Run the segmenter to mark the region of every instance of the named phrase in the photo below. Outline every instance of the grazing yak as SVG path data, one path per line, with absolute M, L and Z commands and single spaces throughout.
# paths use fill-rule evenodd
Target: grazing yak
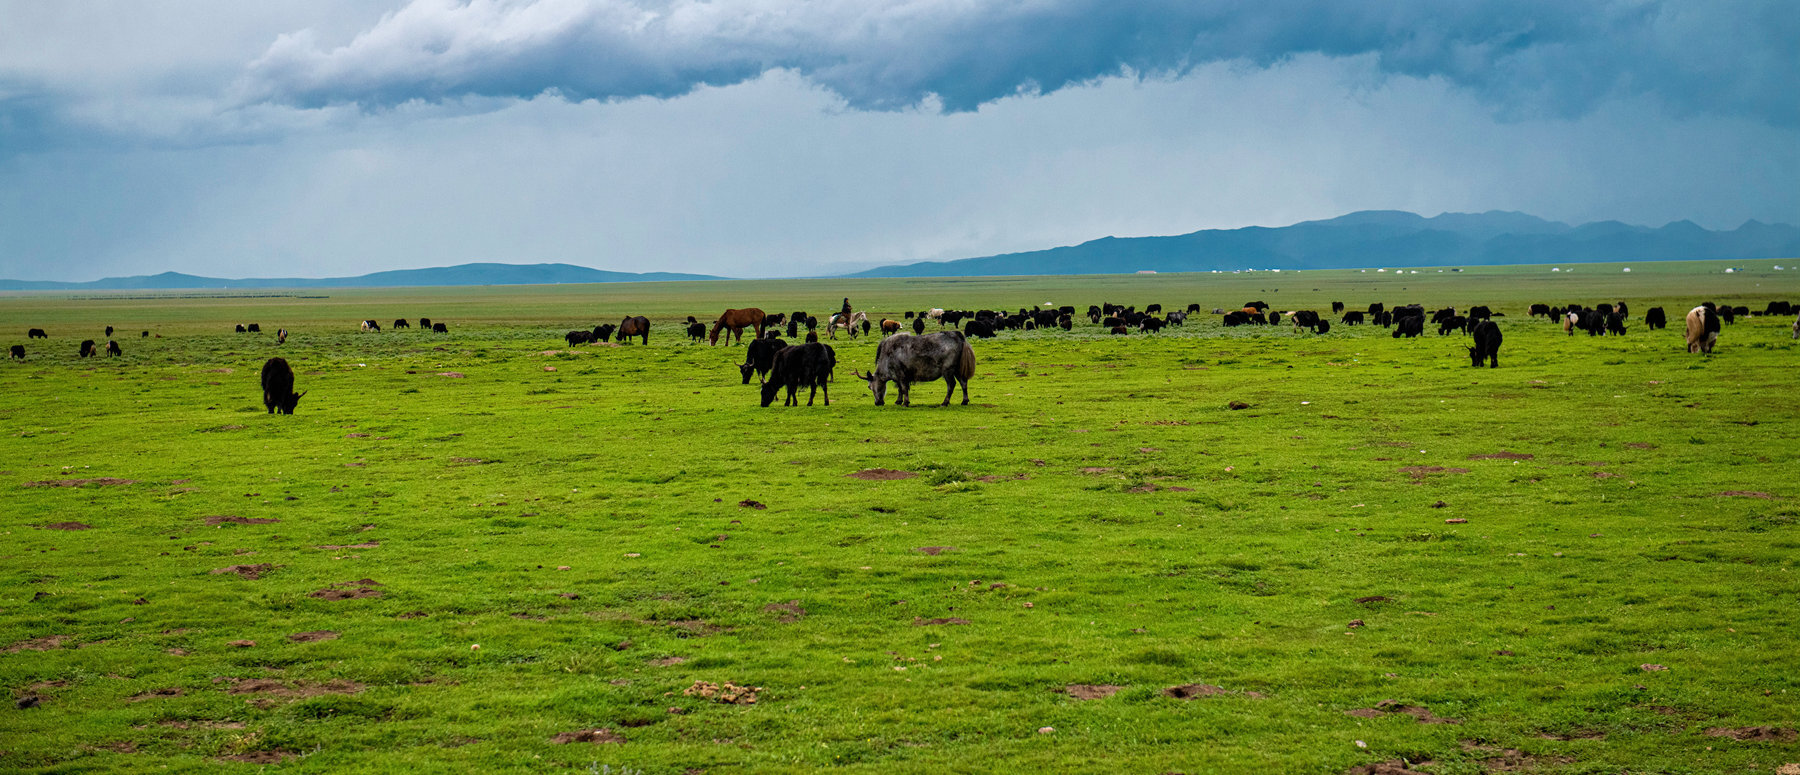
M 883 338 L 895 334 L 900 333 L 902 324 L 894 320 L 884 318 L 880 324 Z
M 727 344 L 740 343 L 744 328 L 753 327 L 755 332 L 753 339 L 760 339 L 763 335 L 766 318 L 764 311 L 758 308 L 726 309 L 712 327 L 709 337 L 709 345 L 716 345 L 721 332 L 728 329 Z
M 284 344 L 289 335 L 287 330 L 284 328 L 280 328 L 277 333 L 278 344 Z
M 236 324 L 234 332 L 237 333 L 244 333 L 248 331 L 245 326 L 241 324 Z
M 391 328 L 394 329 L 410 328 L 410 324 L 407 319 L 401 318 L 394 321 Z
M 15 344 L 10 347 L 11 358 L 18 360 L 23 360 L 25 357 L 25 349 L 23 345 L 17 345 Z
M 707 329 L 704 323 L 694 322 L 687 325 L 686 331 L 691 341 L 697 343 L 707 337 Z M 716 334 L 713 338 L 713 343 L 716 344 Z M 728 334 L 727 339 L 729 344 L 730 338 Z
M 110 357 L 123 355 L 121 349 L 116 341 L 109 340 L 106 350 L 108 356 Z
M 1710 354 L 1714 348 L 1720 332 L 1720 317 L 1714 309 L 1704 305 L 1693 308 L 1686 316 L 1686 339 L 1688 352 Z
M 1365 322 L 1365 314 L 1361 311 L 1349 311 L 1345 312 L 1340 322 L 1346 325 L 1357 325 Z
M 44 329 L 38 328 L 30 328 L 28 331 L 28 339 L 33 339 L 48 338 L 48 336 Z
M 246 326 L 247 332 L 260 333 L 261 331 L 259 324 L 255 323 L 251 323 Z
M 995 334 L 993 326 L 985 321 L 973 320 L 965 324 L 963 334 L 968 337 L 985 338 L 993 338 Z
M 81 342 L 79 348 L 79 356 L 84 358 L 93 356 L 97 354 L 97 348 L 95 340 L 88 339 Z
M 925 317 L 921 316 L 917 316 L 912 319 L 912 327 L 914 335 L 922 335 L 925 329 Z
M 432 323 L 431 330 L 435 333 L 448 333 L 447 325 L 443 323 Z
M 377 321 L 370 319 L 361 321 L 360 332 L 378 332 L 382 330 Z
M 432 322 L 429 318 L 422 318 L 419 319 L 418 328 L 423 331 L 430 330 L 434 330 Z
M 1394 329 L 1390 338 L 1399 338 L 1403 336 L 1410 338 L 1416 337 L 1422 334 L 1425 321 L 1424 315 L 1409 315 L 1402 317 L 1395 318 Z
M 747 348 L 745 363 L 739 365 L 743 384 L 747 384 L 752 374 L 756 374 L 760 382 L 764 382 L 766 376 L 774 365 L 777 354 L 788 346 L 785 341 L 771 335 L 764 338 L 754 339 Z
M 1650 329 L 1656 330 L 1665 328 L 1667 323 L 1666 318 L 1666 314 L 1663 308 L 1659 306 L 1647 309 L 1644 319 L 1645 326 Z
M 612 323 L 600 325 L 595 327 L 588 341 L 593 342 L 609 342 L 613 334 L 617 327 Z
M 113 336 L 114 332 L 114 327 L 110 325 L 105 327 L 105 335 L 109 338 Z
M 1497 368 L 1497 353 L 1502 341 L 1502 335 L 1499 326 L 1490 320 L 1484 319 L 1474 325 L 1472 332 L 1475 346 L 1468 349 L 1474 367 L 1480 367 L 1484 360 L 1488 361 L 1489 368 Z
M 261 373 L 261 381 L 265 406 L 270 414 L 278 413 L 292 415 L 299 400 L 305 393 L 293 393 L 295 377 L 293 370 L 285 359 L 277 357 L 268 359 L 263 366 Z
M 943 331 L 921 336 L 899 335 L 883 340 L 878 347 L 874 370 L 868 374 L 855 373 L 857 377 L 866 380 L 877 407 L 885 404 L 887 382 L 894 381 L 897 391 L 896 406 L 910 406 L 910 391 L 913 383 L 944 379 L 949 386 L 941 406 L 947 406 L 959 383 L 962 388 L 962 405 L 968 405 L 968 381 L 975 374 L 976 358 L 964 335 L 954 331 Z
M 820 390 L 825 390 L 824 403 L 829 406 L 829 384 L 835 367 L 835 351 L 827 345 L 814 341 L 803 344 L 786 347 L 777 352 L 768 379 L 761 387 L 761 406 L 767 408 L 784 386 L 788 392 L 783 406 L 798 406 L 797 391 L 800 387 L 809 387 L 809 407 Z
M 629 344 L 629 338 L 636 336 L 642 338 L 642 343 L 647 345 L 650 326 L 650 322 L 646 316 L 630 316 L 623 319 L 617 330 L 618 341 L 622 344 Z

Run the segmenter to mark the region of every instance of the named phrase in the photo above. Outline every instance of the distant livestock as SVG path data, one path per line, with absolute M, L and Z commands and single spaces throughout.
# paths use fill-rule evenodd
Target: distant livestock
M 774 365 L 776 356 L 780 351 L 788 346 L 784 340 L 770 336 L 770 337 L 754 339 L 747 348 L 745 363 L 739 365 L 743 384 L 747 384 L 752 374 L 758 375 L 759 382 L 764 382 L 766 376 Z
M 1646 311 L 1644 319 L 1645 326 L 1652 330 L 1662 329 L 1666 327 L 1666 314 L 1663 308 L 1659 306 L 1653 307 Z
M 121 349 L 117 342 L 109 340 L 106 350 L 108 357 L 121 356 L 122 354 Z
M 261 373 L 261 382 L 265 406 L 270 414 L 278 413 L 292 415 L 299 400 L 305 393 L 293 393 L 295 374 L 285 359 L 277 357 L 268 359 L 263 366 Z
M 247 332 L 260 333 L 261 331 L 259 324 L 255 323 L 251 323 L 246 326 Z
M 1361 311 L 1350 311 L 1345 312 L 1340 322 L 1346 325 L 1356 325 L 1364 323 L 1365 319 L 1365 313 Z
M 79 357 L 91 357 L 97 354 L 97 349 L 95 340 L 88 339 L 81 342 L 79 348 Z
M 765 327 L 766 315 L 762 309 L 753 308 L 727 309 L 716 321 L 709 336 L 709 344 L 716 345 L 722 330 L 728 330 L 727 345 L 736 342 L 741 343 L 741 336 L 745 327 L 754 327 L 754 338 L 761 338 Z
M 623 319 L 617 330 L 619 344 L 628 344 L 631 337 L 641 337 L 643 344 L 647 345 L 650 326 L 650 322 L 646 316 L 631 316 Z
M 881 330 L 884 338 L 894 334 L 900 333 L 902 324 L 894 320 L 884 318 L 881 322 Z
M 1485 319 L 1475 324 L 1471 331 L 1475 346 L 1468 348 L 1473 367 L 1480 367 L 1485 359 L 1490 368 L 1497 368 L 1497 353 L 1502 341 L 1502 336 L 1499 326 L 1490 320 Z
M 48 336 L 44 329 L 38 328 L 32 328 L 28 330 L 28 339 L 33 339 L 48 338 Z
M 236 324 L 234 331 L 236 333 L 243 333 L 247 332 L 247 328 L 241 324 Z
M 1720 332 L 1720 316 L 1710 307 L 1700 306 L 1692 309 L 1686 316 L 1686 330 L 1687 352 L 1710 354 L 1714 348 Z
M 430 330 L 435 331 L 432 322 L 429 318 L 422 318 L 419 319 L 418 328 L 423 331 Z
M 1395 319 L 1394 328 L 1390 338 L 1398 338 L 1402 337 L 1413 338 L 1422 334 L 1425 321 L 1424 317 L 1420 315 L 1411 315 Z
M 594 333 L 586 330 L 572 330 L 565 333 L 564 338 L 568 346 L 572 347 L 593 341 Z
M 965 324 L 963 333 L 965 337 L 986 338 L 993 338 L 995 334 L 993 326 L 989 322 L 973 320 Z
M 15 344 L 10 347 L 10 353 L 12 358 L 18 360 L 23 360 L 25 357 L 25 350 L 24 346 Z
M 284 344 L 289 335 L 287 329 L 283 328 L 278 329 L 277 336 L 278 344 Z
M 875 368 L 868 374 L 855 373 L 860 379 L 865 379 L 878 407 L 885 403 L 887 383 L 891 381 L 896 385 L 896 406 L 910 406 L 910 391 L 913 383 L 944 379 L 949 387 L 941 405 L 947 406 L 958 385 L 962 387 L 962 405 L 968 405 L 968 382 L 975 372 L 975 356 L 964 335 L 953 331 L 943 331 L 921 336 L 899 335 L 883 340 L 878 347 Z
M 369 320 L 362 320 L 360 328 L 360 332 L 378 332 L 382 330 L 377 321 L 371 319 Z
M 395 329 L 410 328 L 409 320 L 402 318 L 395 320 L 390 328 Z
M 110 338 L 114 333 L 114 327 L 110 325 L 105 327 L 105 335 Z
M 797 392 L 802 386 L 809 389 L 808 407 L 812 404 L 820 389 L 825 392 L 824 403 L 829 406 L 829 383 L 835 367 L 835 352 L 828 346 L 818 342 L 785 347 L 777 352 L 768 379 L 761 387 L 761 407 L 768 407 L 784 387 L 788 393 L 783 406 L 798 406 Z
M 707 327 L 701 323 L 695 322 L 687 325 L 686 332 L 691 341 L 697 343 L 706 338 L 707 338 Z M 729 334 L 727 338 L 729 345 Z M 716 343 L 716 336 L 713 341 Z
M 448 333 L 447 325 L 443 323 L 432 323 L 431 330 L 435 333 Z
M 923 334 L 925 327 L 925 319 L 923 316 L 913 317 L 911 326 L 914 334 L 916 335 Z

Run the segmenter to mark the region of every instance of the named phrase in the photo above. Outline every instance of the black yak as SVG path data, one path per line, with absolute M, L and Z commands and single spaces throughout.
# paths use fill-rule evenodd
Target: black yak
M 815 341 L 804 344 L 785 347 L 776 354 L 768 379 L 761 387 L 761 407 L 768 407 L 784 386 L 788 390 L 783 406 L 798 406 L 797 391 L 801 386 L 809 388 L 808 407 L 821 390 L 825 390 L 824 403 L 829 406 L 829 382 L 835 367 L 835 352 L 831 347 Z
M 1502 336 L 1499 326 L 1490 320 L 1484 319 L 1475 325 L 1472 331 L 1475 346 L 1468 349 L 1474 367 L 1480 367 L 1485 359 L 1491 368 L 1497 368 L 1497 353 L 1502 341 Z
M 743 384 L 747 384 L 752 374 L 757 374 L 760 383 L 774 365 L 777 354 L 788 346 L 784 340 L 772 336 L 772 331 L 771 336 L 755 339 L 747 347 L 745 363 L 739 365 Z
M 116 341 L 109 340 L 106 350 L 108 357 L 123 355 L 121 349 Z
M 79 356 L 84 358 L 93 356 L 97 354 L 97 348 L 95 340 L 90 339 L 82 341 L 79 347 Z
M 304 393 L 297 394 L 293 392 L 295 377 L 294 373 L 285 359 L 277 357 L 268 359 L 263 366 L 261 373 L 261 381 L 265 406 L 269 413 L 293 414 L 298 402 Z

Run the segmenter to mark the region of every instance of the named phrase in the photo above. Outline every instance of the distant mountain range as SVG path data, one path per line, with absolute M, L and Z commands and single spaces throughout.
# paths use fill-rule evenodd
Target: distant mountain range
M 1191 272 L 1248 269 L 1316 270 L 1321 269 L 1720 259 L 1800 258 L 1800 227 L 1749 221 L 1733 231 L 1710 231 L 1684 219 L 1656 229 L 1610 221 L 1573 226 L 1517 212 L 1447 213 L 1428 218 L 1402 211 L 1362 211 L 1328 220 L 1304 222 L 1289 226 L 1206 230 L 1175 236 L 1125 238 L 1107 237 L 1067 247 L 966 259 L 884 266 L 838 276 L 857 278 L 1115 274 L 1141 272 Z M 474 263 L 447 267 L 379 272 L 354 277 L 219 279 L 175 273 L 74 282 L 0 280 L 0 290 L 318 289 L 323 288 L 542 284 L 720 280 L 725 278 L 699 274 L 613 272 L 560 263 L 530 265 Z
M 845 275 L 870 278 L 901 277 L 1115 274 L 1145 271 L 1178 272 L 1248 269 L 1316 270 L 1320 269 L 1718 259 L 1788 258 L 1800 256 L 1800 228 L 1751 220 L 1732 231 L 1710 231 L 1684 219 L 1656 229 L 1608 221 L 1572 226 L 1517 212 L 1447 213 L 1429 218 L 1402 211 L 1362 211 L 1332 219 L 1276 228 L 1257 227 L 1201 231 L 1175 236 L 1125 238 L 1107 237 L 1068 247 L 957 260 L 886 266 Z
M 0 290 L 126 290 L 316 288 L 447 286 L 718 280 L 718 276 L 672 273 L 621 273 L 559 263 L 526 265 L 491 263 L 472 263 L 455 266 L 378 272 L 354 277 L 324 278 L 276 278 L 222 279 L 167 272 L 155 275 L 108 278 L 87 282 L 67 282 L 0 280 Z

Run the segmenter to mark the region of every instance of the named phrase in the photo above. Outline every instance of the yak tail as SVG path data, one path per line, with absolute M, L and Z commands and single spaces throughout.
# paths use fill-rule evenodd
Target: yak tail
M 970 378 L 975 374 L 976 360 L 972 349 L 965 339 L 962 343 L 958 375 L 965 385 Z

